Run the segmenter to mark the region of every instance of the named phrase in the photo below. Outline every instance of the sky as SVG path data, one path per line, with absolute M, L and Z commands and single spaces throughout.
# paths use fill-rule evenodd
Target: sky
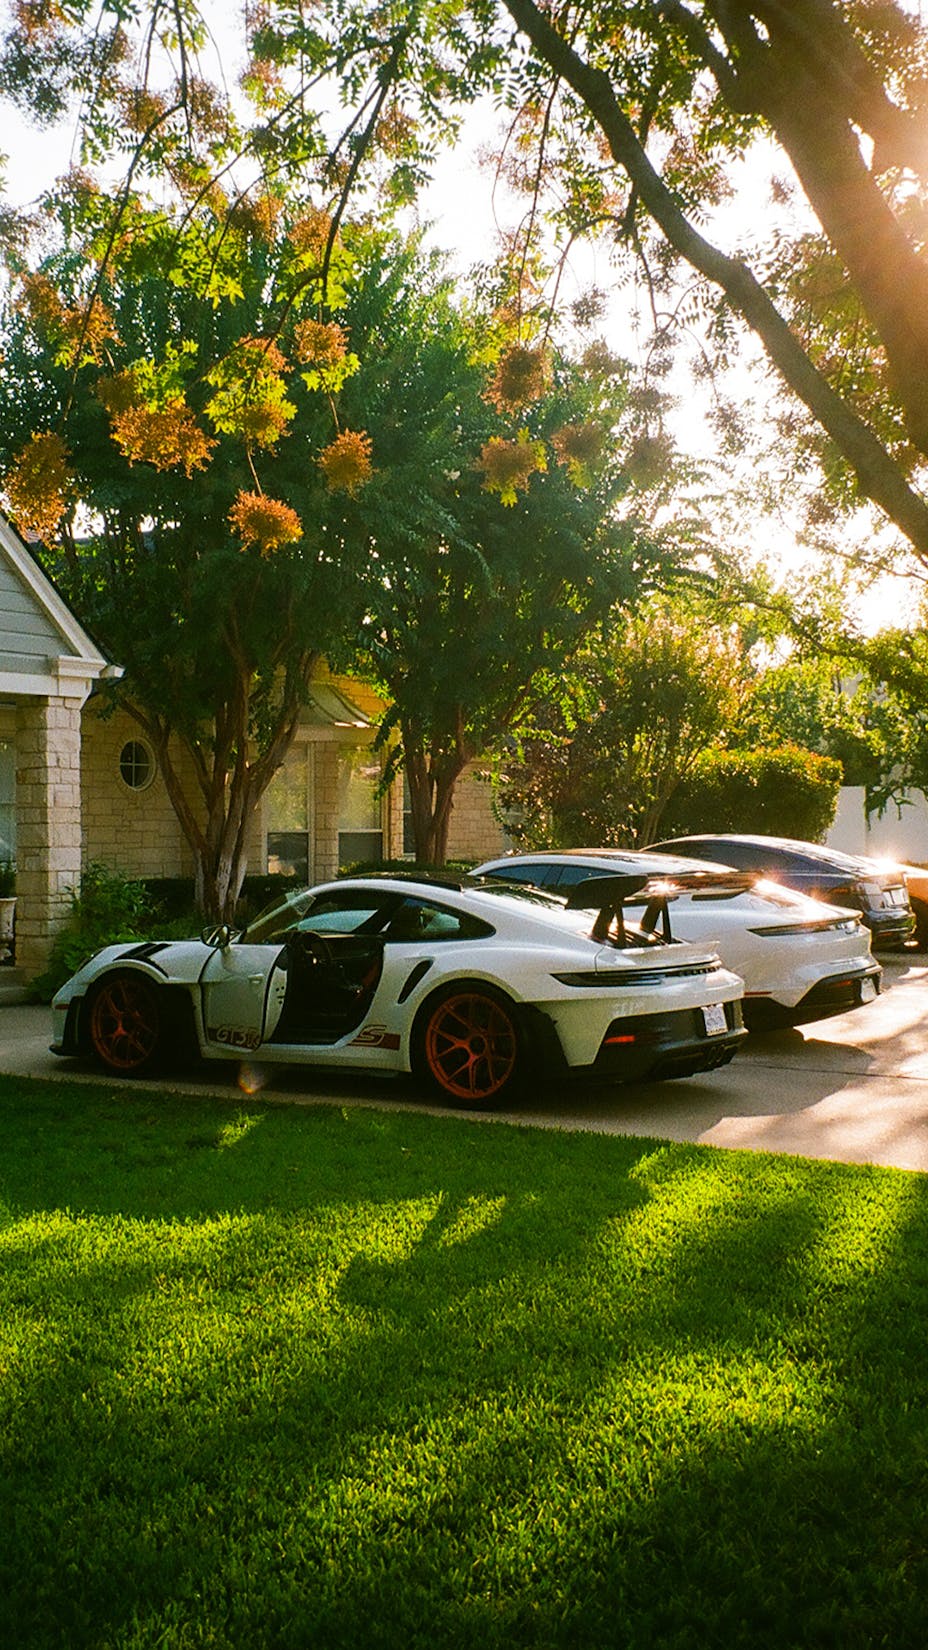
M 434 221 L 433 239 L 450 251 L 454 262 L 463 269 L 492 256 L 499 230 L 516 223 L 520 207 L 499 190 L 494 196 L 493 179 L 477 158 L 496 138 L 495 112 L 487 105 L 469 120 L 454 151 L 440 159 L 432 185 L 418 208 L 421 219 Z M 0 151 L 6 155 L 6 200 L 23 207 L 68 166 L 77 149 L 74 122 L 44 133 L 27 125 L 10 106 L 0 103 Z M 588 248 L 575 253 L 564 284 L 568 296 L 572 280 L 578 291 L 595 284 L 612 295 L 601 327 L 612 349 L 633 359 L 637 345 L 629 313 L 628 288 L 619 290 L 605 253 Z M 780 516 L 760 519 L 746 532 L 745 551 L 774 560 L 787 574 L 801 571 L 808 563 L 808 553 L 796 533 L 787 477 Z M 890 577 L 871 590 L 859 615 L 866 630 L 914 621 L 921 587 Z M 689 456 L 712 463 L 714 455 L 712 429 L 690 380 L 679 376 L 677 384 L 679 404 L 674 423 L 675 440 Z M 207 0 L 203 10 L 212 15 L 228 83 L 233 85 L 239 69 L 230 21 L 231 7 L 219 0 Z M 713 230 L 733 247 L 743 233 L 746 220 L 739 212 L 738 195 Z M 732 381 L 735 396 L 754 396 L 763 377 L 756 361 Z M 763 162 L 744 170 L 743 189 L 753 200 L 770 179 Z M 0 30 L 4 30 L 10 13 L 8 0 L 0 0 Z

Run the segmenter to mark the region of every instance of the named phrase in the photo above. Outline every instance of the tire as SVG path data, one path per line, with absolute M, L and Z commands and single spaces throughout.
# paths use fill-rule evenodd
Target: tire
M 484 984 L 463 982 L 445 990 L 425 1004 L 413 1032 L 413 1070 L 446 1100 L 476 1109 L 492 1108 L 519 1088 L 523 1075 L 525 1060 L 524 1038 L 514 1003 L 501 992 Z
M 87 1027 L 90 1044 L 96 1057 L 109 1071 L 126 1076 L 134 1076 L 153 1069 L 163 1054 L 165 1018 L 158 988 L 142 975 L 132 972 L 120 972 L 105 976 L 95 987 L 89 999 Z

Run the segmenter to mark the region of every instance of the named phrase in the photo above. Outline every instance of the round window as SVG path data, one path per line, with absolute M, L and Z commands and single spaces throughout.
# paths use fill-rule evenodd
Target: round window
M 155 774 L 155 760 L 151 748 L 141 740 L 130 740 L 124 745 L 121 751 L 119 761 L 120 776 L 128 787 L 135 790 L 142 790 L 152 782 Z

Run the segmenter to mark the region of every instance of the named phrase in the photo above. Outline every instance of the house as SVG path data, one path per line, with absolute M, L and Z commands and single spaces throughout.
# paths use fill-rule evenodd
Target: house
M 55 933 L 67 917 L 70 891 L 79 884 L 81 867 L 95 861 L 131 877 L 169 878 L 193 876 L 192 856 L 172 808 L 154 752 L 138 726 L 124 711 L 101 717 L 95 686 L 121 673 L 88 636 L 7 521 L 0 514 L 0 861 L 14 857 L 17 865 L 16 970 L 27 978 L 43 967 Z M 410 850 L 401 783 L 384 798 L 378 792 L 382 764 L 372 745 L 383 706 L 370 689 L 353 679 L 323 675 L 313 683 L 294 743 L 253 819 L 248 849 L 250 872 L 290 872 L 311 881 L 320 880 L 357 861 L 401 857 Z M 505 850 L 505 837 L 490 813 L 488 788 L 476 770 L 463 776 L 455 800 L 450 856 L 478 860 Z
M 81 804 L 81 729 L 83 709 L 94 685 L 114 669 L 80 625 L 8 523 L 0 515 L 0 859 L 15 858 L 17 866 L 16 960 L 19 968 L 29 974 L 42 967 L 53 935 L 68 913 L 68 889 L 79 880 L 82 851 Z

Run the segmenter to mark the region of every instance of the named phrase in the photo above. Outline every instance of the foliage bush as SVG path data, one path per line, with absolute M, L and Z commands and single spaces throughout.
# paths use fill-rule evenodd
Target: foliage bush
M 654 597 L 633 614 L 618 619 L 607 635 L 591 637 L 570 671 L 549 682 L 536 697 L 531 719 L 522 725 L 518 760 L 510 763 L 500 788 L 497 816 L 520 846 L 527 849 L 591 844 L 640 848 L 663 832 L 667 805 L 699 753 L 721 738 L 736 716 L 743 673 L 737 635 L 714 624 L 710 612 L 689 600 Z
M 822 841 L 834 819 L 843 773 L 840 761 L 790 744 L 771 749 L 747 750 L 712 749 L 700 755 L 690 776 L 682 783 L 674 796 L 664 830 L 666 836 L 702 831 L 722 831 L 786 836 L 813 841 Z
M 48 1001 L 65 981 L 97 951 L 110 944 L 137 941 L 149 936 L 157 910 L 145 885 L 97 862 L 91 862 L 84 870 L 78 887 L 69 889 L 71 908 L 68 923 L 55 939 L 47 968 L 30 983 L 30 994 L 41 1001 Z

